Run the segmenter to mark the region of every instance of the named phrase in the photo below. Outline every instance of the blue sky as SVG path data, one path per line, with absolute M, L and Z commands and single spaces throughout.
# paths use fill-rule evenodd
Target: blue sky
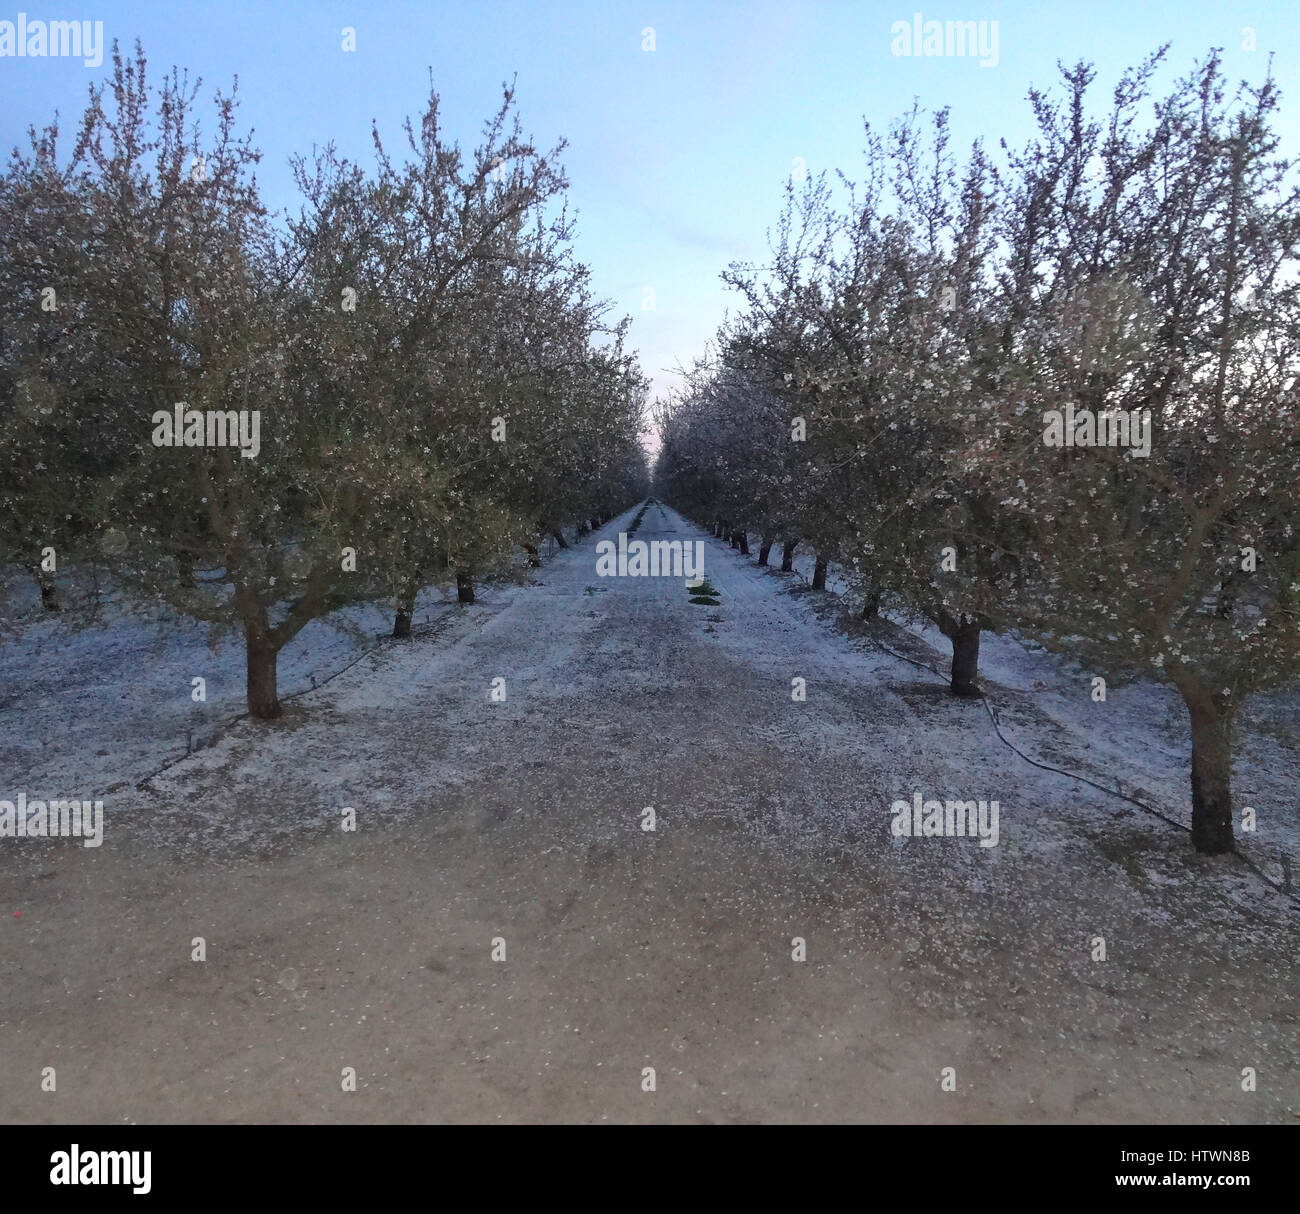
M 1180 73 L 1212 46 L 1223 46 L 1230 78 L 1262 79 L 1269 50 L 1284 94 L 1284 148 L 1300 152 L 1294 115 L 1300 112 L 1300 4 L 1175 0 L 1169 3 L 881 3 L 658 3 L 642 0 L 583 3 L 83 3 L 79 0 L 0 1 L 0 20 L 103 20 L 106 40 L 143 41 L 155 80 L 174 63 L 203 76 L 206 94 L 238 73 L 245 121 L 265 155 L 258 177 L 273 210 L 294 203 L 287 157 L 333 139 L 345 154 L 369 164 L 371 119 L 396 144 L 403 115 L 420 110 L 431 68 L 448 128 L 469 146 L 498 100 L 502 81 L 515 75 L 524 127 L 545 146 L 564 136 L 572 202 L 579 212 L 578 254 L 593 268 L 596 290 L 633 318 L 632 341 L 659 393 L 675 382 L 670 369 L 699 355 L 734 300 L 718 280 L 729 261 L 762 259 L 785 181 L 798 157 L 811 172 L 859 166 L 862 116 L 881 127 L 917 99 L 928 109 L 950 104 L 958 144 L 982 136 L 993 150 L 1000 135 L 1017 144 L 1029 131 L 1026 89 L 1053 81 L 1057 59 L 1095 61 L 1101 102 L 1121 69 L 1170 40 L 1172 67 Z M 7 153 L 31 123 L 45 123 L 58 108 L 68 130 L 84 102 L 86 86 L 108 72 L 73 59 L 0 58 L 0 141 Z M 904 57 L 891 54 L 892 24 L 922 19 L 998 22 L 998 63 L 984 67 L 976 57 Z M 356 52 L 341 50 L 343 27 L 356 29 Z M 1256 50 L 1243 50 L 1244 28 L 1255 32 Z M 646 29 L 654 30 L 654 51 L 643 50 Z

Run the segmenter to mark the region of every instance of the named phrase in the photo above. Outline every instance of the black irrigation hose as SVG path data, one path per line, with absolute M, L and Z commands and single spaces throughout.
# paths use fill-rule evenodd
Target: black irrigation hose
M 1113 789 L 1088 777 L 1046 764 L 1026 754 L 1007 739 L 1001 730 L 998 718 L 987 697 L 981 695 L 981 701 L 986 709 L 999 739 L 1010 749 L 1026 761 L 1041 769 L 1065 775 L 1080 781 L 1109 794 L 1127 801 L 1186 833 L 1190 833 L 1190 827 L 1132 796 L 1117 789 Z
M 1190 827 L 1130 795 L 1097 782 L 1086 776 L 1044 763 L 1026 754 L 1003 735 L 997 715 L 986 696 L 980 696 L 997 736 L 1007 747 L 1025 761 L 1038 768 L 1085 783 L 1111 796 L 1125 800 L 1170 825 L 1189 834 Z M 1232 853 L 1263 882 L 1300 909 L 1300 899 L 1272 879 L 1233 843 Z M 945 683 L 944 676 L 933 667 L 896 651 L 873 638 L 869 638 L 876 647 L 896 658 L 928 671 Z

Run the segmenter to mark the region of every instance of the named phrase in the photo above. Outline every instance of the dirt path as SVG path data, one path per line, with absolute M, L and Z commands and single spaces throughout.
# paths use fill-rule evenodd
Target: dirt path
M 719 608 L 692 606 L 680 579 L 597 578 L 592 540 L 548 563 L 533 586 L 491 590 L 442 634 L 366 661 L 269 727 L 246 724 L 111 812 L 103 848 L 25 841 L 0 853 L 0 1119 L 7 1121 L 1159 1121 L 1293 1121 L 1300 1106 L 1299 929 L 1281 901 L 1251 892 L 1231 862 L 1196 859 L 1183 839 L 1000 751 L 976 706 L 938 696 L 916 671 L 827 629 L 783 580 L 709 539 L 705 573 L 720 592 Z M 1000 800 L 1001 842 L 891 838 L 889 806 L 914 794 Z M 704 539 L 687 521 L 652 505 L 636 538 Z M 1242 1092 L 1242 1067 L 1256 1068 L 1258 1091 Z M 40 1091 L 45 1066 L 57 1068 L 57 1092 Z M 807 702 L 790 699 L 794 677 L 807 680 Z M 941 1091 L 942 1068 L 956 1068 L 956 1091 Z M 1105 936 L 1108 960 L 1092 960 L 1093 937 Z M 356 1068 L 357 1091 L 341 1090 L 343 1068 Z M 339 828 L 346 806 L 357 810 L 356 832 Z M 657 830 L 641 830 L 644 807 L 656 808 Z M 806 961 L 792 961 L 792 938 L 806 940 Z M 642 1091 L 644 1067 L 655 1068 L 657 1091 Z M 505 679 L 505 702 L 488 699 L 496 677 Z M 631 513 L 594 537 L 616 537 Z M 189 959 L 201 935 L 208 959 Z

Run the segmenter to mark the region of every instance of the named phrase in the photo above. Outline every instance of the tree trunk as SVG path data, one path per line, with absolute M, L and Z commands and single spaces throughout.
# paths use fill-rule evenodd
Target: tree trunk
M 569 545 L 565 539 L 561 531 L 557 529 L 551 533 L 559 548 L 564 549 L 568 549 Z
M 940 623 L 940 630 L 952 641 L 953 655 L 951 667 L 951 691 L 953 695 L 963 697 L 979 697 L 981 693 L 977 682 L 981 627 L 980 620 L 962 615 L 957 618 L 948 617 Z
M 246 622 L 245 628 L 246 636 L 247 703 L 250 716 L 261 719 L 271 719 L 279 716 L 282 710 L 277 693 L 277 669 L 278 651 L 262 623 Z
M 747 531 L 743 530 L 738 533 L 739 537 L 739 550 L 743 556 L 750 556 L 750 550 L 747 535 Z
M 867 620 L 879 617 L 880 592 L 872 592 L 867 594 L 864 603 L 861 614 L 861 620 Z
M 60 606 L 57 599 L 57 590 L 54 578 L 50 573 L 44 570 L 37 570 L 37 579 L 42 607 L 46 611 L 60 611 Z
M 792 572 L 792 566 L 793 558 L 798 542 L 797 540 L 788 540 L 783 543 L 781 572 Z
M 408 585 L 403 587 L 399 594 L 392 636 L 396 638 L 409 638 L 411 634 L 411 628 L 416 592 L 414 586 Z
M 825 590 L 828 560 L 819 553 L 816 558 L 812 583 L 812 590 L 819 591 Z
M 527 563 L 529 568 L 540 568 L 541 562 L 539 552 L 536 546 L 529 544 L 525 544 L 524 547 L 528 557 Z
M 1231 720 L 1215 704 L 1211 696 L 1198 687 L 1181 689 L 1190 714 L 1192 742 L 1192 842 L 1197 851 L 1206 854 L 1219 854 L 1233 850 L 1233 830 L 1231 788 Z
M 1234 573 L 1230 573 L 1221 580 L 1218 603 L 1216 607 L 1216 616 L 1220 618 L 1231 618 L 1236 605 L 1238 587 Z
M 734 530 L 729 532 L 729 542 L 732 549 L 739 549 L 740 545 L 740 533 Z
M 590 528 L 593 532 L 599 528 L 601 524 L 599 518 L 593 517 L 590 523 Z
M 764 537 L 761 542 L 758 558 L 758 564 L 761 566 L 767 566 L 772 543 L 770 538 Z
M 721 521 L 715 521 L 713 529 L 713 534 L 715 538 L 721 538 L 723 533 L 723 525 Z
M 475 596 L 473 576 L 471 571 L 462 569 L 457 571 L 456 580 L 458 602 L 465 604 L 471 604 L 475 602 Z
M 587 525 L 584 521 L 579 521 L 576 527 L 576 534 L 578 538 L 580 538 L 587 534 Z
M 179 583 L 182 589 L 191 590 L 195 588 L 194 561 L 192 555 L 184 553 L 177 557 Z

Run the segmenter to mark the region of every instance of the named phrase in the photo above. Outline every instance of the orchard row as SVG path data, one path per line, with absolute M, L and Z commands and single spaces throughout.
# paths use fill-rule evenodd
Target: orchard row
M 235 96 L 217 93 L 213 117 L 199 114 L 198 86 L 174 70 L 153 88 L 142 52 L 126 58 L 114 47 L 112 79 L 92 96 L 67 147 L 55 122 L 10 159 L 0 183 L 0 563 L 23 565 L 39 578 L 47 606 L 58 607 L 54 571 L 101 564 L 132 594 L 245 634 L 250 712 L 262 718 L 277 715 L 276 654 L 309 621 L 354 600 L 390 599 L 398 635 L 408 632 L 417 590 L 444 578 L 470 597 L 475 579 L 511 567 L 516 553 L 535 555 L 541 537 L 607 518 L 645 495 L 648 477 L 639 437 L 647 385 L 624 341 L 626 322 L 611 324 L 573 250 L 560 146 L 540 151 L 522 133 L 510 87 L 471 154 L 442 132 L 437 94 L 406 129 L 400 156 L 374 134 L 375 165 L 367 170 L 326 148 L 292 166 L 301 198 L 296 214 L 269 215 L 253 173 L 259 155 L 238 125 Z
M 1231 759 L 1234 721 L 1250 693 L 1295 682 L 1300 669 L 1300 417 L 1296 386 L 1300 332 L 1300 197 L 1274 131 L 1279 101 L 1274 85 L 1228 87 L 1216 53 L 1155 95 L 1166 69 L 1160 53 L 1125 75 L 1105 108 L 1093 106 L 1090 66 L 1063 69 L 1060 89 L 1030 94 L 1037 132 L 1023 149 L 952 151 L 948 110 L 926 118 L 914 110 L 881 135 L 868 126 L 862 175 L 791 181 L 767 266 L 734 265 L 726 275 L 742 306 L 665 416 L 656 492 L 719 534 L 759 535 L 763 564 L 773 543 L 816 550 L 815 586 L 838 562 L 870 616 L 882 605 L 932 621 L 952 643 L 952 692 L 976 695 L 980 633 L 1011 628 L 1077 660 L 1085 672 L 1114 682 L 1145 674 L 1172 683 L 1188 707 L 1192 745 L 1193 842 L 1206 853 L 1232 849 Z

